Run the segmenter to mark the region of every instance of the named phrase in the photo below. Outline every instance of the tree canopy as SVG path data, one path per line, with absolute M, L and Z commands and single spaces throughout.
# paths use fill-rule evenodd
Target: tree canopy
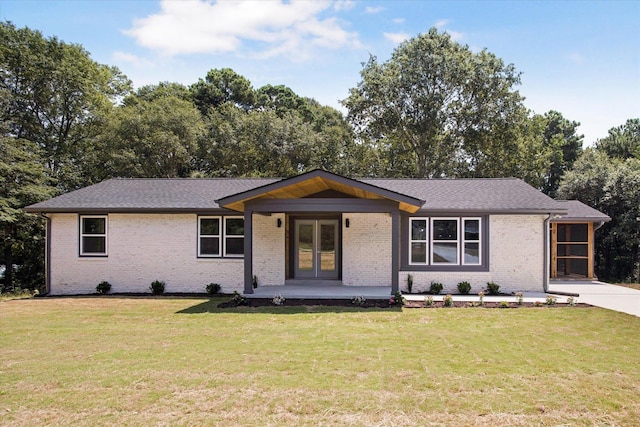
M 30 203 L 112 177 L 182 177 L 289 176 L 317 168 L 353 177 L 519 177 L 550 195 L 577 198 L 616 218 L 601 231 L 606 249 L 622 248 L 605 264 L 605 253 L 600 253 L 601 265 L 613 273 L 609 277 L 620 279 L 629 274 L 634 251 L 632 215 L 638 215 L 637 164 L 640 153 L 639 119 L 630 119 L 582 154 L 582 137 L 577 131 L 579 124 L 552 110 L 541 115 L 529 111 L 517 90 L 521 73 L 485 49 L 477 53 L 434 28 L 399 45 L 388 60 L 380 63 L 373 55 L 362 67 L 361 80 L 342 103 L 348 110 L 347 118 L 336 109 L 300 95 L 283 84 L 267 84 L 255 90 L 248 79 L 229 68 L 213 69 L 190 86 L 166 81 L 132 90 L 131 82 L 117 68 L 95 62 L 82 46 L 44 37 L 41 32 L 0 22 L 0 234 L 3 238 L 0 265 L 20 264 L 16 279 L 24 286 L 36 286 L 42 282 L 42 237 L 43 220 L 21 211 Z

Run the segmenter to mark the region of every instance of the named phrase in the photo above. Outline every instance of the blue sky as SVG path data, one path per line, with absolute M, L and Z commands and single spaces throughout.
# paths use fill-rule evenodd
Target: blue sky
M 68 42 L 82 44 L 97 62 L 116 66 L 130 78 L 136 87 L 168 80 L 189 85 L 204 77 L 209 69 L 229 67 L 250 80 L 255 88 L 268 84 L 285 84 L 300 95 L 315 98 L 321 103 L 342 109 L 339 103 L 360 80 L 361 65 L 372 54 L 384 62 L 401 41 L 436 27 L 451 34 L 454 39 L 476 51 L 486 48 L 522 73 L 522 85 L 517 88 L 526 98 L 526 106 L 539 114 L 553 109 L 561 112 L 566 118 L 580 122 L 579 132 L 585 135 L 585 146 L 607 135 L 608 129 L 640 116 L 640 1 L 350 1 L 184 1 L 118 0 L 106 1 L 0 0 L 0 19 L 11 21 L 18 27 L 27 26 Z

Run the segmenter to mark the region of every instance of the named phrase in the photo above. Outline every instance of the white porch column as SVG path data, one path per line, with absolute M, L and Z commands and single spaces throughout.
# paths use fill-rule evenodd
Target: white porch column
M 253 211 L 245 209 L 244 214 L 244 294 L 253 294 L 253 271 L 252 266 L 253 262 L 252 249 L 252 242 L 253 236 L 252 227 Z

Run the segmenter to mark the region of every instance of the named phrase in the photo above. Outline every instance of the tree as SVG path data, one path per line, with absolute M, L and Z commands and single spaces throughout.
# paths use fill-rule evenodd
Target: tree
M 566 171 L 571 170 L 574 163 L 578 158 L 582 151 L 582 144 L 584 136 L 576 133 L 579 122 L 571 121 L 563 117 L 561 113 L 552 110 L 544 114 L 546 125 L 544 132 L 544 145 L 553 151 L 552 162 L 546 174 L 542 188 L 543 192 L 551 197 L 555 197 L 561 178 Z
M 28 28 L 16 29 L 12 23 L 0 23 L 0 85 L 8 91 L 9 98 L 3 119 L 6 123 L 10 117 L 9 136 L 34 142 L 41 148 L 48 174 L 55 179 L 60 189 L 74 189 L 83 184 L 84 154 L 97 134 L 101 132 L 100 116 L 129 91 L 130 83 L 116 68 L 95 63 L 81 46 L 62 42 L 54 37 L 45 39 L 40 32 Z
M 640 159 L 640 118 L 626 120 L 626 124 L 610 129 L 608 136 L 599 140 L 595 144 L 597 149 L 606 153 L 609 157 L 621 159 L 626 159 L 631 158 Z
M 204 80 L 201 79 L 190 87 L 193 98 L 197 106 L 203 114 L 208 114 L 210 109 L 216 108 L 225 103 L 231 103 L 238 107 L 247 110 L 254 106 L 255 98 L 255 93 L 249 80 L 229 68 L 213 69 L 208 72 Z
M 142 96 L 131 96 L 107 118 L 105 127 L 108 131 L 99 136 L 91 154 L 94 164 L 91 168 L 93 182 L 114 177 L 185 177 L 190 175 L 195 166 L 195 156 L 199 141 L 204 132 L 204 123 L 200 114 L 192 103 L 175 96 L 173 91 L 165 91 L 163 87 L 157 87 L 157 93 L 145 86 L 142 90 Z
M 43 273 L 37 256 L 31 258 L 24 253 L 25 245 L 34 240 L 33 236 L 42 236 L 42 222 L 40 218 L 26 213 L 21 209 L 26 206 L 41 201 L 52 196 L 55 191 L 49 184 L 42 161 L 39 148 L 29 141 L 0 135 L 0 237 L 2 242 L 1 263 L 7 267 L 5 274 L 5 289 L 13 289 L 13 265 L 17 263 L 18 253 L 20 269 L 29 270 L 34 263 L 39 266 L 35 269 L 36 278 Z M 33 280 L 33 276 L 23 275 L 23 284 L 32 287 L 37 280 Z
M 522 97 L 513 89 L 521 80 L 513 65 L 506 65 L 499 59 L 485 50 L 475 54 L 469 48 L 453 41 L 449 35 L 432 28 L 429 32 L 404 42 L 394 50 L 390 60 L 381 64 L 372 56 L 361 72 L 362 80 L 343 103 L 349 110 L 349 118 L 363 141 L 390 146 L 401 146 L 404 153 L 409 148 L 414 158 L 415 175 L 422 177 L 457 176 L 460 170 L 472 171 L 487 159 L 497 155 L 504 157 L 501 144 L 494 143 L 493 135 L 510 127 L 513 122 L 523 119 Z M 488 172 L 491 176 L 498 173 L 493 169 Z

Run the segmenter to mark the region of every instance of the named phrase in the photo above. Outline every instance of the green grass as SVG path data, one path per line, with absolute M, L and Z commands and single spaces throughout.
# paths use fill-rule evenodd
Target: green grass
M 415 309 L 383 309 L 278 307 L 215 309 L 222 299 L 89 297 L 85 298 L 41 298 L 0 302 L 0 425 L 25 425 L 309 425 L 640 425 L 640 371 L 638 367 L 640 318 L 596 308 L 523 308 L 506 310 L 477 308 Z

